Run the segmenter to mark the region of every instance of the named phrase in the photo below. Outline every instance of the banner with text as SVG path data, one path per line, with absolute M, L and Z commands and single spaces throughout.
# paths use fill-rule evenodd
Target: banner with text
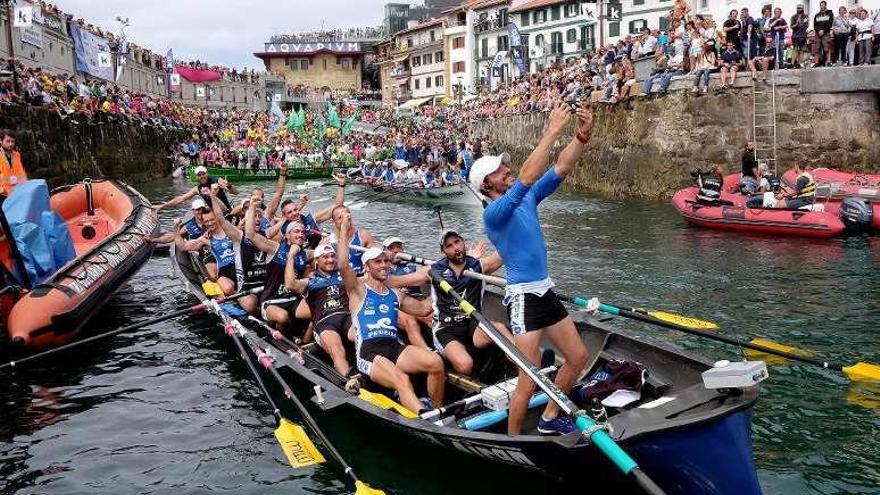
M 76 70 L 83 73 L 109 81 L 114 79 L 112 63 L 108 64 L 110 50 L 106 39 L 97 36 L 81 28 L 75 23 L 70 23 L 71 35 L 74 42 Z
M 516 65 L 518 72 L 518 76 L 522 76 L 526 73 L 524 51 L 520 33 L 517 25 L 513 22 L 509 22 L 508 27 L 510 50 L 513 59 Z

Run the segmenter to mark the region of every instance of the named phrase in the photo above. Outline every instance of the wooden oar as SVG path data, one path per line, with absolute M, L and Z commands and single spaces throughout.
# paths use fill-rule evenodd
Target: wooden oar
M 283 417 L 280 409 L 270 395 L 256 367 L 246 351 L 239 334 L 239 329 L 234 325 L 235 321 L 226 314 L 215 301 L 211 301 L 213 311 L 220 317 L 223 322 L 225 332 L 234 342 L 241 356 L 266 399 L 272 407 L 276 422 L 275 436 L 280 445 L 285 456 L 292 467 L 301 468 L 326 462 L 326 460 L 305 432 L 301 426 Z
M 452 297 L 463 312 L 476 320 L 482 329 L 501 350 L 560 407 L 562 412 L 573 417 L 577 428 L 626 475 L 631 476 L 644 492 L 653 495 L 665 493 L 662 489 L 642 471 L 634 460 L 616 444 L 606 431 L 605 427 L 592 420 L 584 411 L 579 409 L 554 383 L 540 373 L 539 369 L 509 340 L 496 329 L 493 323 L 479 312 L 459 294 L 438 274 L 431 270 L 429 274 L 442 290 Z
M 181 309 L 158 317 L 143 321 L 106 332 L 75 341 L 65 345 L 9 362 L 0 366 L 0 370 L 7 368 L 13 368 L 25 363 L 88 343 L 125 332 L 142 328 L 175 318 L 188 314 L 203 312 L 208 306 L 209 302 L 199 304 Z M 248 295 L 259 293 L 264 288 L 260 287 L 235 294 L 224 299 L 227 300 L 235 300 Z
M 373 488 L 361 481 L 352 468 L 328 439 L 304 405 L 287 384 L 275 367 L 275 358 L 261 349 L 258 345 L 254 345 L 248 338 L 248 333 L 241 323 L 236 320 L 229 318 L 230 323 L 243 333 L 245 339 L 256 355 L 258 360 L 273 377 L 284 392 L 285 396 L 296 406 L 304 421 L 323 444 L 326 449 L 349 477 L 354 481 L 356 489 L 355 495 L 384 495 L 384 491 Z

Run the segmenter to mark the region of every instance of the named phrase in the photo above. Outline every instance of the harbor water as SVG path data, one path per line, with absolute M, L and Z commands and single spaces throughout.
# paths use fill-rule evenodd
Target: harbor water
M 202 315 L 182 318 L 105 340 L 0 376 L 0 494 L 259 493 L 350 494 L 345 478 L 332 464 L 298 470 L 288 466 L 273 436 L 274 418 L 242 361 L 228 348 L 212 318 Z M 541 210 L 553 278 L 562 290 L 626 306 L 662 309 L 716 321 L 725 335 L 748 339 L 760 337 L 812 350 L 839 363 L 880 362 L 880 277 L 880 236 L 820 240 L 742 235 L 695 229 L 685 224 L 668 203 L 606 200 L 562 193 L 545 202 Z M 761 484 L 767 494 L 880 494 L 880 388 L 854 385 L 839 374 L 804 364 L 773 364 L 753 416 L 754 453 Z M 567 488 L 541 478 L 519 476 L 485 465 L 471 464 L 456 472 L 432 470 L 432 457 L 390 457 L 382 440 L 358 435 L 354 424 L 351 438 L 337 446 L 360 468 L 362 478 L 389 492 L 402 495 L 504 493 L 550 493 L 564 488 L 587 494 L 590 480 L 569 480 Z M 195 303 L 171 275 L 169 257 L 155 256 L 118 293 L 93 323 L 91 332 L 104 331 Z M 353 213 L 355 222 L 379 239 L 393 234 L 405 240 L 409 251 L 429 258 L 438 256 L 438 217 L 430 207 L 374 202 Z M 715 360 L 741 358 L 740 350 L 684 334 L 616 319 L 624 327 Z M 483 239 L 480 210 L 447 208 L 442 213 L 444 225 L 463 231 L 472 242 Z M 170 198 L 189 187 L 184 181 L 169 179 L 139 187 L 153 200 Z M 185 208 L 161 213 L 166 229 Z M 315 200 L 336 192 L 331 188 L 309 191 Z

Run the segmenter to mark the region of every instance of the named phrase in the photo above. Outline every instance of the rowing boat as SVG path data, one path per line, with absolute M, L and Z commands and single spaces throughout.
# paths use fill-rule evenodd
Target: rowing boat
M 274 181 L 278 179 L 278 169 L 247 169 L 216 167 L 207 167 L 208 174 L 213 177 L 224 178 L 230 182 L 270 181 Z M 327 166 L 308 166 L 304 167 L 289 167 L 287 171 L 287 178 L 291 180 L 318 179 L 332 176 L 333 167 Z M 189 166 L 187 169 L 187 175 L 190 182 L 196 183 L 195 167 Z
M 355 183 L 350 186 L 349 193 L 357 194 L 372 201 L 381 201 L 451 206 L 458 205 L 475 206 L 480 204 L 479 200 L 463 185 L 459 184 L 440 187 L 426 188 L 407 186 L 391 186 L 383 185 L 377 186 L 359 183 Z
M 574 318 L 590 353 L 588 358 L 590 374 L 611 358 L 643 362 L 650 374 L 639 401 L 622 409 L 608 409 L 609 434 L 639 463 L 643 470 L 669 494 L 761 494 L 751 450 L 751 412 L 759 393 L 758 387 L 710 390 L 705 387 L 700 374 L 713 366 L 710 361 L 686 353 L 670 345 L 626 334 L 581 313 Z M 575 434 L 559 437 L 539 436 L 536 431 L 539 408 L 532 409 L 524 424 L 526 433 L 515 437 L 507 436 L 505 421 L 488 421 L 503 417 L 477 403 L 441 420 L 424 420 L 384 401 L 366 400 L 371 395 L 354 395 L 346 390 L 346 380 L 335 372 L 318 346 L 301 348 L 270 333 L 261 321 L 246 317 L 239 320 L 249 330 L 245 337 L 256 347 L 272 354 L 284 380 L 308 405 L 333 440 L 354 437 L 379 437 L 369 457 L 386 459 L 399 466 L 422 457 L 414 452 L 432 452 L 431 461 L 439 472 L 456 473 L 476 461 L 494 463 L 519 472 L 531 472 L 572 481 L 582 480 L 592 488 L 608 487 L 628 493 L 634 489 L 602 454 Z M 198 270 L 188 253 L 177 253 L 172 257 L 180 280 L 194 296 L 204 301 Z M 488 290 L 482 306 L 489 319 L 506 320 L 500 293 Z M 448 402 L 464 399 L 470 393 L 451 382 L 447 387 Z M 384 392 L 366 385 L 374 394 Z M 495 360 L 505 366 L 511 366 L 502 359 Z M 514 375 L 512 368 L 507 368 L 507 375 Z

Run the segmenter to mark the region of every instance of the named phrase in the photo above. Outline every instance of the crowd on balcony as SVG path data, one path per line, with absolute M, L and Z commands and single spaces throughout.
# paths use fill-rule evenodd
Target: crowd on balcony
M 311 32 L 275 35 L 270 38 L 270 43 L 300 43 L 315 42 L 338 41 L 352 41 L 364 39 L 381 39 L 387 37 L 387 32 L 383 26 L 377 26 L 374 27 L 341 28 L 328 30 L 318 30 Z

